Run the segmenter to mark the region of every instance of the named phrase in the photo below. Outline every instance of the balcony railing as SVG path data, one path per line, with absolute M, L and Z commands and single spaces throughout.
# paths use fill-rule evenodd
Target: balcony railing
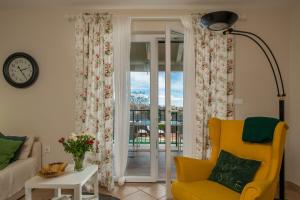
M 130 112 L 130 143 L 134 146 L 136 143 L 141 144 L 150 144 L 150 131 L 151 133 L 150 126 L 151 123 L 150 118 L 150 110 L 144 109 L 131 109 Z M 182 137 L 183 119 L 182 110 L 181 110 L 171 112 L 171 143 L 179 147 L 182 145 Z M 159 143 L 161 144 L 165 143 L 165 109 L 159 109 L 158 114 L 158 129 Z

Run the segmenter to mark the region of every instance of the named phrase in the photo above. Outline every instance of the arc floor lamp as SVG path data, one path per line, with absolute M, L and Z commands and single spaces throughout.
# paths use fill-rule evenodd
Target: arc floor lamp
M 272 73 L 274 78 L 277 91 L 277 95 L 279 103 L 279 119 L 284 122 L 285 115 L 285 111 L 284 106 L 286 93 L 285 92 L 284 85 L 280 69 L 277 61 L 272 51 L 266 42 L 262 38 L 255 34 L 251 32 L 244 31 L 238 30 L 231 28 L 234 23 L 238 20 L 238 16 L 236 13 L 229 11 L 218 11 L 206 14 L 201 17 L 201 21 L 202 25 L 206 27 L 212 31 L 223 31 L 223 34 L 230 34 L 234 35 L 243 36 L 249 39 L 257 44 L 262 51 L 266 57 L 270 65 Z M 279 191 L 279 200 L 285 200 L 285 178 L 284 155 L 283 158 L 280 172 Z

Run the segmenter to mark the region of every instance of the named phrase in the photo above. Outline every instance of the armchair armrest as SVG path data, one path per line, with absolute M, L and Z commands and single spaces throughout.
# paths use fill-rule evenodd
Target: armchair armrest
M 247 184 L 243 190 L 241 196 L 240 200 L 257 200 L 270 199 L 266 197 L 268 196 L 266 195 L 270 195 L 273 193 L 269 191 L 272 187 L 272 181 L 264 180 L 257 180 L 259 181 L 254 181 Z
M 180 181 L 187 182 L 198 181 L 203 180 L 208 178 L 211 172 L 213 167 L 213 163 L 209 160 L 202 160 L 185 157 L 175 157 L 174 160 L 175 160 L 176 168 L 177 180 Z

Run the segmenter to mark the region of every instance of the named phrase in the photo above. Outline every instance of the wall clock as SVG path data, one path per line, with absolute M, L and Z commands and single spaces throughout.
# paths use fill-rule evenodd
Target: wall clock
M 29 86 L 33 84 L 37 79 L 39 72 L 39 68 L 37 62 L 29 55 L 25 53 L 18 52 L 11 55 L 5 60 L 3 67 L 3 74 L 5 79 L 8 83 L 14 87 L 19 88 L 24 88 Z

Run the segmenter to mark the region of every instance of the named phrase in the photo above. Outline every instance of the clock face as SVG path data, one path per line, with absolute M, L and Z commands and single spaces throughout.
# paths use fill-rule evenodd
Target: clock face
M 27 87 L 31 85 L 36 81 L 39 71 L 39 70 L 38 66 L 36 62 L 30 55 L 23 53 L 14 53 L 7 58 L 3 66 L 3 73 L 6 80 L 9 84 L 13 86 L 18 88 L 22 88 Z
M 29 60 L 25 59 L 27 58 L 17 58 L 12 61 L 9 66 L 9 74 L 12 80 L 17 83 L 24 83 L 28 81 L 32 76 L 33 72 L 33 67 Z

